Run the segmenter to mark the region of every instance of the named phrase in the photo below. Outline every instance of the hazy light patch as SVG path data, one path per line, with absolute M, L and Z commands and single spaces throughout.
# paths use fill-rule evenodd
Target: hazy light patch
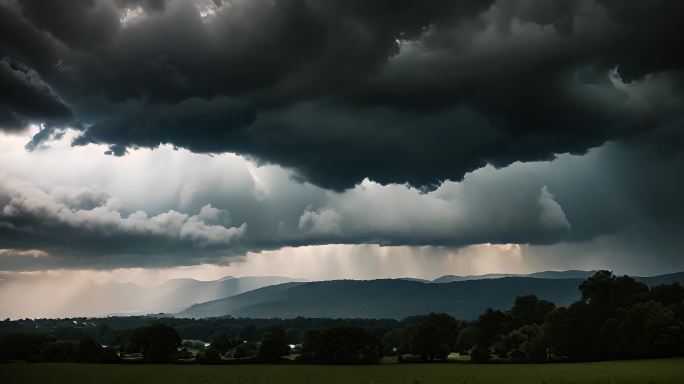
M 524 263 L 523 246 L 516 244 L 481 244 L 457 249 L 444 247 L 381 246 L 368 244 L 356 245 L 333 245 L 286 247 L 278 250 L 249 253 L 238 262 L 232 257 L 227 265 L 206 264 L 165 268 L 121 268 L 109 270 L 97 270 L 87 269 L 77 270 L 59 269 L 31 272 L 0 272 L 0 317 L 61 317 L 87 314 L 104 316 L 125 305 L 132 298 L 126 297 L 125 286 L 116 289 L 117 295 L 109 297 L 107 306 L 103 308 L 102 303 L 89 301 L 88 295 L 99 287 L 111 283 L 131 283 L 145 287 L 159 286 L 169 280 L 183 278 L 190 278 L 198 280 L 215 280 L 230 276 L 236 277 L 253 276 L 283 276 L 313 280 L 396 278 L 407 277 L 432 279 L 448 274 L 468 275 L 490 273 L 522 273 L 533 272 L 532 265 Z M 151 306 L 164 304 L 156 302 L 145 304 Z
M 88 277 L 88 273 L 84 271 L 70 273 L 68 278 L 62 278 L 59 273 L 52 271 L 39 272 L 15 273 L 6 276 L 0 284 L 0 316 L 4 318 L 61 316 L 65 314 L 64 310 L 71 307 L 74 300 L 89 290 L 93 283 Z
M 129 282 L 142 286 L 156 286 L 173 279 L 188 278 L 203 281 L 208 281 L 215 280 L 230 276 L 230 269 L 226 266 L 211 264 L 202 264 L 190 266 L 181 266 L 169 268 L 121 268 L 105 271 L 90 271 L 93 275 L 93 280 L 102 283 L 110 281 Z
M 394 278 L 409 277 L 432 279 L 448 274 L 466 275 L 492 273 L 523 273 L 534 272 L 534 267 L 523 263 L 522 246 L 515 244 L 482 244 L 459 248 L 424 246 L 419 247 L 403 246 L 381 246 L 373 244 L 350 245 L 342 244 L 296 247 L 287 247 L 277 250 L 248 253 L 243 261 L 231 263 L 225 270 L 228 274 L 236 276 L 261 274 L 270 275 L 282 275 L 313 280 Z
M 612 254 L 606 250 L 614 248 L 608 237 L 588 243 L 535 246 L 523 244 L 480 244 L 460 248 L 425 246 L 382 246 L 370 244 L 342 245 L 338 244 L 281 248 L 277 250 L 249 253 L 240 259 L 224 258 L 225 265 L 207 264 L 166 268 L 122 268 L 107 270 L 74 270 L 60 269 L 31 272 L 0 272 L 0 317 L 22 318 L 27 317 L 63 317 L 87 314 L 103 316 L 118 312 L 111 308 L 125 308 L 132 298 L 125 294 L 126 286 L 116 285 L 105 306 L 89 297 L 93 291 L 107 292 L 106 284 L 131 283 L 145 287 L 155 287 L 173 279 L 188 278 L 207 281 L 226 277 L 263 276 L 283 276 L 311 280 L 398 278 L 409 277 L 431 280 L 444 275 L 478 275 L 491 273 L 520 274 L 549 270 L 581 269 L 585 270 L 604 269 L 615 264 L 615 258 L 630 256 L 626 253 Z M 648 276 L 659 272 L 625 268 L 614 272 Z M 140 313 L 166 304 L 155 299 L 153 302 L 140 302 Z M 592 252 L 597 242 L 605 247 Z
M 108 270 L 85 269 L 81 270 L 58 269 L 32 272 L 6 272 L 0 274 L 12 280 L 38 279 L 47 277 L 78 281 L 86 280 L 101 284 L 113 281 L 131 283 L 143 286 L 157 286 L 171 279 L 186 278 L 208 281 L 226 277 L 263 276 L 283 276 L 313 280 L 394 278 L 409 277 L 432 279 L 448 274 L 467 275 L 493 273 L 525 273 L 536 271 L 523 264 L 523 246 L 516 244 L 482 244 L 459 248 L 440 247 L 382 246 L 371 244 L 352 245 L 332 244 L 313 246 L 291 247 L 255 253 L 250 252 L 239 261 L 231 259 L 228 265 L 206 264 L 165 268 L 120 268 Z

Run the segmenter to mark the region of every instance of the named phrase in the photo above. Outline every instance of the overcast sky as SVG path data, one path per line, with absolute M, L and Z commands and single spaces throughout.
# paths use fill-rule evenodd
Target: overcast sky
M 445 274 L 522 273 L 554 269 L 610 269 L 620 273 L 647 275 L 684 270 L 684 54 L 684 3 L 677 0 L 510 0 L 429 1 L 237 0 L 232 1 L 98 0 L 58 1 L 0 0 L 0 279 L 11 280 L 27 274 L 132 281 L 148 286 L 172 277 L 217 278 L 227 275 L 282 275 L 312 279 L 401 277 L 434 278 Z

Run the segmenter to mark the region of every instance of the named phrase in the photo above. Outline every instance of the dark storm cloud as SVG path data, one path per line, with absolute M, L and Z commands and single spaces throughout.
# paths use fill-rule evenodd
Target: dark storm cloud
M 0 99 L 0 126 L 10 130 L 17 130 L 22 128 L 30 121 L 47 121 L 64 124 L 70 123 L 73 117 L 72 112 L 43 80 L 37 72 L 20 63 L 4 57 L 0 59 Z
M 655 129 L 682 118 L 681 98 L 684 55 L 680 48 L 684 9 L 681 1 L 539 1 L 268 1 L 264 0 L 216 2 L 96 0 L 49 2 L 3 0 L 0 15 L 8 23 L 1 28 L 0 53 L 40 74 L 75 116 L 72 122 L 84 132 L 76 144 L 93 142 L 111 145 L 110 154 L 123 155 L 128 147 L 155 147 L 165 142 L 197 152 L 235 152 L 293 168 L 301 178 L 327 188 L 347 189 L 367 177 L 382 183 L 405 182 L 419 186 L 433 186 L 446 179 L 460 179 L 465 173 L 488 163 L 503 166 L 515 161 L 548 159 L 561 152 L 582 152 L 605 141 Z M 632 95 L 615 87 L 608 74 L 614 68 L 622 86 L 654 76 L 672 87 L 668 100 L 661 95 Z M 0 113 L 3 127 L 16 127 L 25 120 L 20 107 L 4 100 Z M 60 122 L 69 114 L 55 116 L 55 105 L 35 103 L 31 121 Z M 631 103 L 635 97 L 647 99 L 647 107 L 634 109 Z

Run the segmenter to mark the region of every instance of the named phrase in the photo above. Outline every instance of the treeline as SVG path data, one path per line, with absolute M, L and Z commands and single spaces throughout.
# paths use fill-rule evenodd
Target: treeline
M 113 363 L 121 361 L 116 351 L 112 348 L 105 348 L 91 339 L 85 338 L 78 342 L 68 341 L 59 341 L 40 333 L 10 333 L 0 335 L 0 361 L 52 362 L 104 363 Z
M 133 329 L 161 323 L 174 327 L 182 339 L 199 340 L 211 342 L 215 339 L 231 339 L 259 343 L 267 329 L 274 327 L 284 327 L 287 331 L 288 344 L 297 344 L 301 342 L 301 335 L 305 330 L 344 325 L 367 327 L 381 325 L 385 328 L 395 328 L 404 322 L 390 319 L 337 319 L 323 318 L 259 319 L 226 317 L 202 319 L 163 317 L 152 316 L 119 316 L 100 318 L 29 319 L 10 320 L 0 321 L 0 334 L 7 333 L 37 332 L 45 334 L 56 340 L 74 341 L 89 338 L 103 345 L 121 345 L 125 343 Z
M 567 307 L 555 308 L 552 303 L 540 300 L 533 296 L 519 297 L 510 311 L 487 310 L 476 321 L 461 330 L 455 344 L 456 350 L 463 353 L 471 353 L 473 361 L 482 363 L 494 358 L 507 361 L 528 362 L 563 361 L 583 361 L 684 356 L 684 288 L 679 284 L 660 285 L 651 288 L 627 276 L 617 277 L 607 271 L 600 271 L 580 284 L 581 299 Z
M 17 322 L 2 322 L 0 338 L 0 360 L 99 362 L 141 361 L 155 363 L 190 362 L 208 363 L 271 362 L 291 361 L 331 364 L 372 364 L 387 356 L 396 356 L 398 362 L 445 360 L 452 352 L 471 356 L 472 362 L 531 362 L 603 360 L 679 356 L 684 355 L 684 288 L 679 284 L 662 285 L 651 288 L 627 276 L 617 277 L 607 271 L 600 271 L 580 285 L 581 299 L 567 307 L 556 308 L 553 303 L 530 296 L 518 297 L 509 311 L 488 309 L 475 322 L 460 321 L 447 314 L 430 314 L 397 321 L 391 320 L 293 319 L 287 320 L 219 319 L 205 320 L 133 318 L 92 319 L 72 320 L 46 328 L 48 319 L 38 323 L 47 333 L 26 332 L 29 320 Z M 136 327 L 124 329 L 118 327 L 132 324 Z

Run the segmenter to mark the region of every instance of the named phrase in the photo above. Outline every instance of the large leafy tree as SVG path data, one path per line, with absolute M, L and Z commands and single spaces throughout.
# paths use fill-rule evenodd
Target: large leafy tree
M 289 353 L 289 347 L 287 343 L 286 332 L 285 327 L 270 327 L 265 331 L 257 353 L 256 358 L 261 361 L 270 362 L 277 361 Z
M 356 326 L 336 326 L 327 328 L 308 330 L 303 334 L 302 353 L 301 358 L 306 361 L 334 364 L 362 364 L 375 363 L 382 357 L 382 345 L 380 341 L 364 328 Z
M 143 361 L 151 363 L 163 363 L 176 361 L 177 355 L 177 351 L 181 344 L 181 339 L 175 328 L 164 324 L 154 324 L 149 326 L 137 328 L 132 331 L 129 338 L 128 347 L 129 351 L 136 351 L 143 354 Z
M 510 311 L 511 318 L 513 327 L 518 328 L 525 325 L 540 324 L 542 323 L 546 315 L 555 308 L 555 304 L 549 301 L 539 299 L 534 295 L 528 295 L 517 297 L 513 306 Z
M 451 351 L 455 349 L 455 345 L 458 332 L 459 322 L 451 316 L 446 314 L 441 314 L 431 313 L 425 316 L 417 323 L 409 327 L 408 331 L 409 339 L 409 352 L 420 357 L 424 360 L 446 359 Z

